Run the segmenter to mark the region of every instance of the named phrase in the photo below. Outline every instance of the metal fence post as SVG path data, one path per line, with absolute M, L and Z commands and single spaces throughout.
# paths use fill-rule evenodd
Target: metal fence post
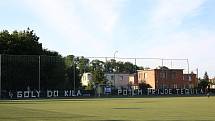
M 1 89 L 2 91 L 1 85 L 2 87 L 1 82 L 2 81 L 1 78 L 2 74 L 1 76 L 2 70 L 1 69 L 2 63 L 1 58 L 2 60 L 2 55 L 0 53 L 0 100 L 1 98 L 1 91 L 2 93 Z
M 39 59 L 38 61 L 39 61 L 38 65 L 39 63 L 38 71 L 39 75 L 38 73 L 38 88 L 40 92 L 40 75 L 41 77 L 40 72 L 40 61 L 41 60 L 40 57 L 40 55 L 38 59 Z
M 74 93 L 76 89 L 76 84 L 75 80 L 76 81 L 75 75 L 76 75 L 75 73 L 76 69 L 75 64 L 75 56 L 73 59 L 73 77 L 74 75 L 73 79 L 74 83 L 73 81 L 74 85 L 73 83 Z

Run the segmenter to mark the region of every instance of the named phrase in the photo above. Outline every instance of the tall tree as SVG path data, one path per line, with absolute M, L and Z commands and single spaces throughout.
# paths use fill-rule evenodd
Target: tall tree
M 113 73 L 115 71 L 116 65 L 116 60 L 112 59 L 111 60 L 106 62 L 105 65 L 105 73 Z
M 209 81 L 209 77 L 206 71 L 203 78 L 203 79 L 208 82 Z
M 130 73 L 135 73 L 137 68 L 138 68 L 138 67 L 134 65 L 130 62 L 120 62 L 122 61 L 115 62 L 117 61 L 113 59 L 111 60 L 106 62 L 105 65 L 105 72 L 114 73 L 112 72 L 123 73 L 128 73 L 132 74 Z
M 47 50 L 42 48 L 42 44 L 39 41 L 39 37 L 35 34 L 33 30 L 27 29 L 27 30 L 21 31 L 14 31 L 10 34 L 7 30 L 3 30 L 0 34 L 0 54 L 4 54 L 2 56 L 2 88 L 5 89 L 17 90 L 18 89 L 24 89 L 28 86 L 32 89 L 38 89 L 39 85 L 39 69 L 41 73 L 40 82 L 41 80 L 41 89 L 55 88 L 60 86 L 58 85 L 64 82 L 64 61 L 62 61 L 62 57 L 56 52 Z M 38 55 L 42 56 L 40 57 L 40 59 Z M 39 62 L 40 64 L 40 69 L 39 66 Z M 47 55 L 45 56 L 42 55 Z
M 99 60 L 94 60 L 90 63 L 91 67 L 90 65 L 90 70 L 93 76 L 93 80 L 94 84 L 103 84 L 105 82 L 104 71 L 105 70 L 104 67 L 104 62 L 103 62 Z
M 78 69 L 80 70 L 80 74 L 82 75 L 84 73 L 89 71 L 89 59 L 82 57 L 78 57 L 76 58 L 78 63 L 77 64 Z
M 30 55 L 28 54 L 34 55 L 38 55 L 42 54 L 42 44 L 38 42 L 39 38 L 38 35 L 37 37 L 33 30 L 28 29 L 23 31 L 17 32 L 19 31 L 13 31 L 11 34 L 7 31 L 6 30 L 0 33 L 0 44 L 2 44 L 6 46 L 4 48 L 0 48 L 1 50 L 1 54 L 6 54 L 23 55 Z M 3 45 L 0 45 L 1 46 Z
M 204 90 L 209 89 L 209 77 L 206 71 L 202 80 L 201 78 L 200 81 L 198 85 L 198 87 L 204 89 Z
M 34 30 L 30 30 L 28 27 L 27 30 L 19 31 L 19 32 L 15 30 L 11 34 L 6 30 L 2 30 L 4 31 L 0 32 L 0 54 L 4 54 L 21 55 L 43 55 L 56 56 L 60 56 L 57 52 L 53 51 L 48 51 L 50 50 L 44 49 L 42 47 L 42 43 L 39 42 L 39 38 L 34 32 Z
M 64 85 L 65 88 L 79 88 L 81 85 L 81 78 L 80 71 L 77 65 L 78 65 L 79 61 L 79 60 L 77 57 L 76 59 L 74 55 L 68 55 L 68 56 L 64 58 L 65 62 L 65 69 L 66 71 L 65 75 L 66 79 Z

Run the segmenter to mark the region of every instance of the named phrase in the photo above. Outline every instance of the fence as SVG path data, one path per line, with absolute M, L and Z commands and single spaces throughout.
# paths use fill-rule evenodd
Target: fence
M 28 90 L 26 91 L 35 90 L 51 90 L 57 89 L 62 90 L 77 89 L 81 87 L 80 78 L 81 74 L 87 71 L 86 66 L 93 60 L 99 60 L 103 62 L 108 62 L 112 59 L 123 62 L 129 62 L 135 65 L 154 68 L 157 66 L 168 66 L 173 68 L 173 61 L 183 61 L 184 66 L 180 68 L 187 68 L 189 73 L 189 64 L 188 59 L 171 59 L 149 58 L 134 58 L 100 57 L 84 57 L 90 61 L 84 65 L 82 65 L 73 60 L 68 63 L 67 59 L 59 56 L 50 56 L 28 55 L 0 55 L 0 98 L 4 98 L 8 93 L 20 90 Z M 84 70 L 80 70 L 80 66 L 84 66 Z M 80 61 L 81 57 L 77 57 Z M 79 64 L 79 68 L 78 65 Z

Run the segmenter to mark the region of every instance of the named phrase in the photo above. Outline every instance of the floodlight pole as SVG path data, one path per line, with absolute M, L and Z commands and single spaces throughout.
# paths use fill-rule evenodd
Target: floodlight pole
M 163 63 L 164 59 L 161 59 L 162 63 L 162 67 L 163 67 Z
M 118 54 L 118 51 L 115 51 L 114 54 L 114 59 L 115 61 L 115 56 L 117 52 Z
M 189 60 L 187 59 L 186 58 L 187 62 L 188 70 L 188 75 L 189 73 Z
M 115 83 L 116 79 L 115 78 L 116 78 L 115 73 L 114 71 L 114 87 L 115 89 Z M 115 51 L 114 54 L 114 59 L 116 62 L 115 58 L 117 52 L 118 54 L 118 51 Z M 116 68 L 116 67 L 115 66 L 115 68 Z
M 171 59 L 171 70 L 173 65 L 172 61 Z
M 136 58 L 134 59 L 135 63 L 135 74 L 137 71 L 137 69 L 136 66 L 137 68 L 136 63 Z

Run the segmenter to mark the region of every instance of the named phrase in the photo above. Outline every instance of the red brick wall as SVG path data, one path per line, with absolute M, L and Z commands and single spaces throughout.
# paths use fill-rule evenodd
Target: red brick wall
M 181 69 L 163 69 L 165 70 L 159 69 L 155 69 L 153 70 L 144 70 L 138 71 L 138 83 L 140 83 L 144 80 L 146 83 L 151 85 L 153 89 L 154 87 L 155 89 L 162 88 L 191 88 L 191 84 L 193 89 L 195 86 L 196 88 L 197 84 L 196 74 L 183 74 L 183 70 Z M 147 79 L 144 78 L 144 73 L 147 73 Z M 189 75 L 191 78 L 191 80 L 189 80 Z

